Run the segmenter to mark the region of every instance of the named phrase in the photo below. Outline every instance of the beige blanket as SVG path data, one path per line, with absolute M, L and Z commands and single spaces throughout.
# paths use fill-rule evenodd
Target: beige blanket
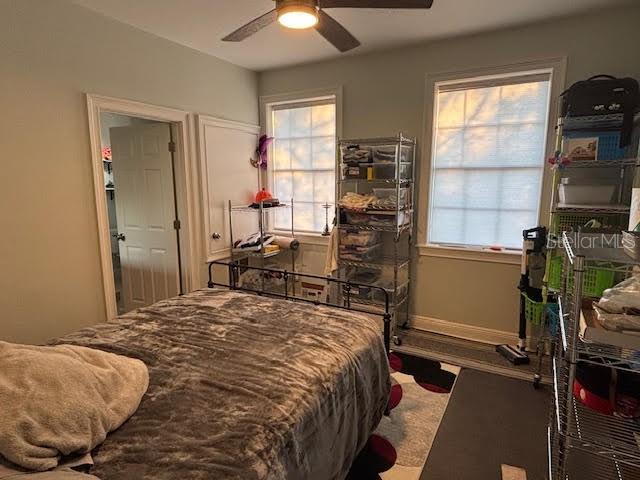
M 11 344 L 0 341 L 0 455 L 23 468 L 38 471 L 45 471 L 56 467 L 62 456 L 88 452 L 104 441 L 107 434 L 122 425 L 136 410 L 148 386 L 149 379 L 147 369 L 143 362 L 114 354 L 82 347 L 62 345 L 53 347 L 39 347 Z

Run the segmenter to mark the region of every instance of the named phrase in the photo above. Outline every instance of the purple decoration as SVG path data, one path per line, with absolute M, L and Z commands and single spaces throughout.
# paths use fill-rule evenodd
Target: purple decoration
M 274 139 L 273 137 L 269 137 L 266 135 L 262 135 L 259 140 L 258 146 L 256 150 L 256 154 L 258 155 L 258 166 L 263 169 L 267 170 L 268 154 L 268 149 Z

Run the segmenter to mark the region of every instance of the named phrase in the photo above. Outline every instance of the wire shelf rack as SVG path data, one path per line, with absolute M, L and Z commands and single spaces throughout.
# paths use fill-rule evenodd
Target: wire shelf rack
M 595 444 L 581 438 L 564 434 L 561 425 L 552 408 L 548 429 L 548 478 L 562 480 L 640 480 L 640 470 L 634 457 L 630 457 L 608 446 Z
M 572 234 L 564 232 L 561 238 L 564 261 L 559 299 L 560 326 L 554 348 L 554 355 L 552 363 L 554 392 L 549 427 L 549 473 L 552 480 L 578 479 L 583 480 L 595 479 L 640 480 L 640 422 L 613 414 L 602 413 L 587 406 L 574 395 L 574 383 L 577 378 L 577 367 L 581 364 L 612 368 L 612 376 L 631 372 L 640 376 L 640 358 L 634 349 L 584 340 L 582 327 L 584 303 L 582 281 L 569 284 L 568 279 L 572 274 L 575 279 L 581 280 L 589 265 L 594 265 L 614 271 L 620 280 L 631 274 L 637 262 L 625 254 L 616 235 Z M 610 400 L 612 412 L 615 404 L 612 396 Z
M 630 167 L 634 167 L 638 166 L 639 158 L 626 158 L 628 159 L 612 160 L 604 160 L 600 161 L 596 160 L 575 160 L 564 166 L 563 168 L 569 169 L 590 168 L 609 168 Z
M 338 227 L 342 230 L 353 231 L 369 231 L 390 232 L 395 233 L 393 232 L 401 233 L 405 232 L 411 229 L 411 225 L 407 224 L 400 226 L 367 225 L 342 224 Z
M 379 313 L 384 311 L 384 302 L 380 300 L 372 299 L 368 299 L 354 298 L 352 297 L 349 302 L 370 307 L 372 313 Z M 394 308 L 398 308 L 406 303 L 408 299 L 407 293 L 397 300 L 390 300 L 390 307 Z
M 400 180 L 383 178 L 379 179 L 369 179 L 347 178 L 339 178 L 337 183 L 345 183 L 343 184 L 352 183 L 362 183 L 374 185 L 377 184 L 391 184 L 393 185 L 398 184 L 402 187 L 407 187 L 413 184 L 413 179 L 398 179 Z
M 342 155 L 354 146 L 372 152 L 368 162 L 358 163 L 358 167 L 371 167 L 373 172 L 349 178 L 339 172 L 336 176 L 336 202 L 339 206 L 337 220 L 340 242 L 345 238 L 343 233 L 380 232 L 382 247 L 374 254 L 355 261 L 350 256 L 346 258 L 339 253 L 337 261 L 340 278 L 347 278 L 362 273 L 362 269 L 377 270 L 373 274 L 387 280 L 391 279 L 390 288 L 386 288 L 390 298 L 393 315 L 392 329 L 395 333 L 396 325 L 407 325 L 409 321 L 409 280 L 411 276 L 411 265 L 410 258 L 412 241 L 415 198 L 415 187 L 416 141 L 400 134 L 394 137 L 349 139 L 341 139 L 338 143 L 339 156 L 338 169 L 342 170 L 345 165 L 354 165 Z M 396 198 L 388 203 L 380 205 L 370 205 L 365 211 L 350 212 L 348 206 L 340 204 L 340 200 L 348 193 L 372 195 L 377 184 Z M 374 312 L 380 312 L 381 305 L 379 300 L 350 296 L 345 301 L 364 306 Z M 385 147 L 386 156 L 383 161 L 378 147 Z M 400 343 L 399 337 L 394 334 L 393 339 L 396 344 Z
M 231 205 L 230 210 L 234 212 L 257 213 L 261 213 L 261 209 L 259 204 L 254 204 L 257 206 L 239 205 Z M 284 204 L 278 204 L 280 205 L 269 206 L 271 207 L 262 206 L 262 212 L 267 213 L 265 212 L 275 211 L 281 209 L 290 208 L 292 205 Z
M 552 213 L 583 213 L 606 214 L 617 214 L 629 212 L 630 208 L 624 205 L 565 205 L 559 204 L 553 209 Z
M 372 261 L 353 261 L 344 259 L 340 260 L 343 265 L 348 266 L 365 268 L 376 269 L 382 269 L 396 266 L 400 269 L 406 268 L 409 264 L 410 260 L 407 258 L 402 260 L 398 262 L 391 256 L 384 256 Z
M 568 116 L 563 119 L 563 128 L 564 132 L 579 131 L 593 131 L 620 130 L 623 123 L 624 115 L 620 113 L 614 114 L 599 115 L 587 116 L 578 116 L 574 117 Z M 636 113 L 634 120 L 635 123 L 640 119 L 640 115 Z

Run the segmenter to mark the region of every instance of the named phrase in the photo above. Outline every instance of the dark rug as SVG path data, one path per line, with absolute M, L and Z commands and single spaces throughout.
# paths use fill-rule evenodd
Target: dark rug
M 535 390 L 529 382 L 463 368 L 458 377 L 455 387 L 422 474 L 419 480 L 501 480 L 501 465 L 506 464 L 526 470 L 528 480 L 545 480 L 547 468 L 547 425 L 550 402 L 550 389 Z

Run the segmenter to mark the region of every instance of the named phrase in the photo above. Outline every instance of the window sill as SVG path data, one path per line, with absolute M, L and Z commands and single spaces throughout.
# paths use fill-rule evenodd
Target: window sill
M 521 261 L 521 251 L 512 250 L 506 251 L 497 251 L 486 249 L 446 246 L 422 244 L 418 246 L 418 251 L 420 256 L 454 259 L 459 260 L 516 265 L 520 265 Z
M 298 239 L 301 244 L 306 245 L 314 245 L 327 246 L 329 243 L 329 236 L 323 236 L 320 234 L 315 234 L 307 233 L 305 234 L 296 234 L 294 238 Z

